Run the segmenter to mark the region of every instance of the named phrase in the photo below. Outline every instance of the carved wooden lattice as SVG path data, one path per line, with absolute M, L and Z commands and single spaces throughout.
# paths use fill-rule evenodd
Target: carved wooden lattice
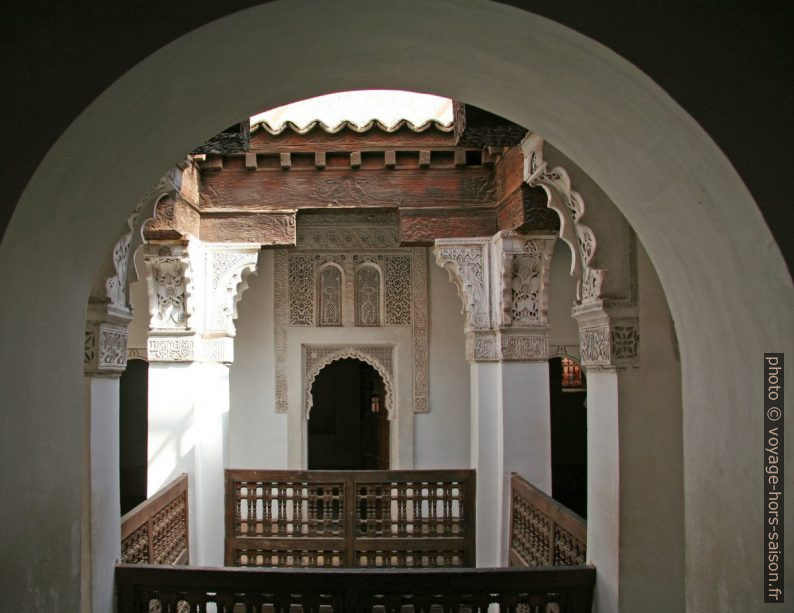
M 232 566 L 289 567 L 407 567 L 475 566 L 475 478 L 472 470 L 434 471 L 252 471 L 226 470 L 226 564 Z
M 187 564 L 189 555 L 188 502 L 188 476 L 184 473 L 167 486 L 122 517 L 121 524 L 121 562 L 133 564 Z
M 568 566 L 585 564 L 586 556 L 586 522 L 574 513 L 530 484 L 514 472 L 511 479 L 511 516 L 509 561 L 511 566 Z

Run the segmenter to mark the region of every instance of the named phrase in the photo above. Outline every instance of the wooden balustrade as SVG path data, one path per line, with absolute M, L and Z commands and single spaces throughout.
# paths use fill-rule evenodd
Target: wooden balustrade
M 435 611 L 485 613 L 491 604 L 498 604 L 501 612 L 526 611 L 530 613 L 591 613 L 595 571 L 591 566 L 557 568 L 443 569 L 302 569 L 207 568 L 136 565 L 117 565 L 116 580 L 119 613 L 205 611 L 213 602 L 218 613 L 253 613 L 338 612 L 351 613 L 378 610 L 384 613 L 430 612 Z
M 471 470 L 353 471 L 292 471 L 226 470 L 226 532 L 225 565 L 233 566 L 314 568 L 319 567 L 473 567 L 475 563 L 475 473 Z
M 131 564 L 157 564 L 178 565 L 187 564 L 189 557 L 188 486 L 188 474 L 182 474 L 165 487 L 124 515 L 121 520 L 121 562 Z
M 509 566 L 571 566 L 584 564 L 586 559 L 587 526 L 585 520 L 529 483 L 514 472 L 511 478 L 511 509 Z

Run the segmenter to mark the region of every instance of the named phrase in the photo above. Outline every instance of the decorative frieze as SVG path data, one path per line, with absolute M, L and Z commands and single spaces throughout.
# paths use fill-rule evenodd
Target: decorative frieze
M 495 331 L 472 331 L 466 334 L 466 359 L 471 362 L 494 361 L 543 361 L 549 358 L 547 335 L 543 332 L 529 334 L 521 330 L 497 330 Z
M 149 362 L 209 362 L 230 363 L 234 361 L 233 344 L 233 339 L 229 337 L 211 338 L 204 338 L 198 335 L 172 337 L 158 336 L 150 337 L 147 342 L 147 354 Z
M 285 250 L 279 249 L 274 252 L 274 346 L 275 368 L 275 412 L 280 413 L 286 413 L 288 409 L 287 396 L 288 389 L 286 360 L 287 356 L 287 326 L 290 315 L 291 298 L 285 299 L 288 294 L 289 281 L 288 276 L 288 256 Z
M 500 359 L 504 361 L 525 361 L 548 360 L 548 340 L 545 334 L 532 335 L 516 334 L 506 334 L 502 332 L 500 335 Z
M 237 305 L 248 285 L 247 280 L 248 276 L 256 271 L 259 252 L 259 245 L 213 245 L 207 249 L 208 268 L 212 279 L 207 303 L 206 330 L 223 332 L 231 336 L 235 334 L 234 320 L 237 316 Z
M 88 311 L 85 334 L 84 359 L 84 373 L 91 376 L 102 375 L 118 375 L 126 369 L 127 359 L 127 327 L 132 315 L 117 312 L 110 309 L 108 305 L 102 304 L 94 304 L 89 307 Z
M 386 325 L 410 325 L 411 321 L 412 275 L 412 260 L 410 256 L 389 256 L 384 259 L 383 264 L 385 284 L 384 282 L 385 321 Z M 424 254 L 424 249 L 419 250 Z
M 581 362 L 583 366 L 597 366 L 601 365 L 606 366 L 610 365 L 611 349 L 611 341 L 609 325 L 610 324 L 606 323 L 601 325 L 589 327 L 580 328 L 579 332 L 580 336 L 580 346 Z
M 433 250 L 438 264 L 448 272 L 450 279 L 456 286 L 463 305 L 466 331 L 489 330 L 493 326 L 491 285 L 489 279 L 491 252 L 491 238 L 436 239 Z
M 639 354 L 639 332 L 637 306 L 636 239 L 630 229 L 628 239 L 628 294 L 626 298 L 615 299 L 604 295 L 604 285 L 606 270 L 594 268 L 592 264 L 597 244 L 595 234 L 591 228 L 582 222 L 585 212 L 585 204 L 580 194 L 572 189 L 570 177 L 564 169 L 557 167 L 549 170 L 543 158 L 543 138 L 530 132 L 521 144 L 524 161 L 524 180 L 530 186 L 543 188 L 548 196 L 548 207 L 556 211 L 561 218 L 560 237 L 570 246 L 572 257 L 571 273 L 577 280 L 577 298 L 572 314 L 579 324 L 581 364 L 586 367 L 615 367 L 635 365 Z
M 412 257 L 410 269 L 411 288 L 414 290 L 406 293 L 412 297 L 411 312 L 414 364 L 413 377 L 414 411 L 418 413 L 425 413 L 429 411 L 429 356 L 427 283 L 427 250 L 423 247 L 412 248 Z M 397 320 L 403 320 L 401 313 L 402 309 L 395 309 L 393 314 Z M 393 297 L 392 301 L 399 302 L 398 297 Z M 388 322 L 388 305 L 387 301 L 387 324 Z
M 428 337 L 427 264 L 426 248 L 399 248 L 396 237 L 398 217 L 392 212 L 306 211 L 299 214 L 298 233 L 298 249 L 293 251 L 275 250 L 274 332 L 276 412 L 286 412 L 288 387 L 286 366 L 289 331 L 291 327 L 335 326 L 348 327 L 412 326 L 413 358 L 414 412 L 428 412 Z M 341 245 L 358 245 L 354 250 L 336 250 Z M 334 279 L 323 277 L 324 273 L 333 275 Z M 338 272 L 328 272 L 332 267 Z
M 209 361 L 229 363 L 233 360 L 234 319 L 237 315 L 236 307 L 247 284 L 247 277 L 256 271 L 259 244 L 208 244 L 192 239 L 187 245 L 147 245 L 144 260 L 147 268 L 150 308 L 150 327 L 147 349 L 148 359 L 153 362 L 176 362 Z
M 395 404 L 396 392 L 394 381 L 394 347 L 390 345 L 302 345 L 304 372 L 304 418 L 308 419 L 313 404 L 311 390 L 314 381 L 324 367 L 338 360 L 349 358 L 354 358 L 371 365 L 379 374 L 383 380 L 385 391 L 385 406 L 389 420 L 395 419 L 397 411 Z
M 434 248 L 438 263 L 449 271 L 451 281 L 456 284 L 466 316 L 466 353 L 468 361 L 526 361 L 547 359 L 548 308 L 547 303 L 548 280 L 554 236 L 525 236 L 513 231 L 502 231 L 491 237 L 468 239 L 438 239 Z

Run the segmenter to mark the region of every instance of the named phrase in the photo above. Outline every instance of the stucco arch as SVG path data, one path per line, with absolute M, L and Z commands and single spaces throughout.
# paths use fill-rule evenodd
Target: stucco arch
M 5 393 L 1 451 L 4 467 L 25 466 L 25 470 L 4 470 L 0 488 L 13 504 L 2 507 L 2 521 L 16 527 L 0 536 L 5 582 L 19 587 L 6 597 L 6 607 L 21 610 L 78 610 L 82 425 L 81 347 L 86 300 L 97 262 L 114 238 L 112 232 L 165 169 L 196 144 L 255 111 L 326 92 L 367 87 L 403 88 L 449 95 L 501 114 L 543 135 L 585 170 L 621 209 L 649 253 L 665 289 L 680 341 L 683 376 L 688 602 L 692 610 L 708 610 L 720 602 L 724 611 L 757 609 L 762 555 L 760 535 L 762 485 L 758 475 L 761 449 L 762 352 L 792 350 L 794 292 L 786 265 L 747 188 L 709 136 L 658 86 L 618 55 L 569 29 L 526 12 L 486 0 L 323 3 L 287 0 L 272 2 L 223 18 L 174 41 L 133 68 L 94 101 L 52 147 L 24 192 L 0 246 L 0 385 Z M 700 376 L 703 363 L 720 377 Z M 788 524 L 794 523 L 794 505 L 789 505 Z M 26 509 L 27 521 L 19 521 L 19 509 Z M 785 547 L 794 547 L 791 530 Z
M 380 376 L 384 384 L 385 392 L 384 404 L 389 421 L 396 419 L 396 407 L 394 407 L 395 387 L 391 371 L 369 352 L 353 347 L 340 349 L 323 357 L 312 365 L 311 369 L 306 373 L 304 384 L 305 388 L 304 418 L 308 420 L 313 407 L 312 388 L 317 377 L 325 367 L 339 360 L 350 358 L 358 360 L 372 366 Z

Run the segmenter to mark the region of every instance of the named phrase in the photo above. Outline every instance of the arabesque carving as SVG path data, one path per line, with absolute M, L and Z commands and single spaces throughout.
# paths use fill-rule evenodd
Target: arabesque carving
M 580 194 L 572 189 L 570 177 L 566 170 L 558 167 L 549 170 L 543 158 L 543 138 L 530 132 L 521 144 L 524 160 L 524 180 L 530 186 L 543 188 L 548 197 L 547 206 L 557 212 L 561 222 L 559 236 L 570 247 L 572 258 L 571 274 L 577 279 L 577 295 L 572 314 L 579 324 L 582 367 L 610 367 L 627 365 L 637 357 L 639 339 L 636 294 L 636 272 L 633 234 L 629 242 L 630 277 L 629 298 L 625 300 L 608 300 L 603 294 L 606 270 L 594 268 L 591 264 L 597 247 L 596 235 L 591 228 L 582 222 L 585 212 L 585 204 Z M 629 325 L 616 326 L 615 318 L 634 322 Z
M 313 404 L 311 390 L 314 381 L 324 367 L 336 361 L 347 358 L 354 358 L 371 365 L 380 375 L 383 381 L 385 390 L 385 397 L 384 402 L 389 421 L 396 418 L 397 407 L 394 406 L 395 392 L 393 368 L 393 346 L 389 345 L 312 345 L 308 346 L 304 345 L 302 349 L 304 357 L 304 375 L 305 395 L 304 418 L 308 419 Z
M 398 214 L 386 211 L 301 211 L 298 217 L 298 250 L 275 249 L 274 333 L 276 412 L 286 412 L 288 387 L 286 366 L 289 331 L 293 326 L 310 327 L 320 325 L 321 296 L 321 271 L 332 265 L 341 271 L 341 326 L 412 326 L 413 358 L 414 412 L 428 412 L 428 338 L 427 259 L 425 247 L 399 248 L 397 241 Z M 362 271 L 378 273 L 379 288 L 375 291 L 375 278 L 359 279 L 362 283 L 355 283 Z M 352 250 L 340 248 L 349 245 L 356 245 Z M 333 322 L 339 321 L 335 310 Z

